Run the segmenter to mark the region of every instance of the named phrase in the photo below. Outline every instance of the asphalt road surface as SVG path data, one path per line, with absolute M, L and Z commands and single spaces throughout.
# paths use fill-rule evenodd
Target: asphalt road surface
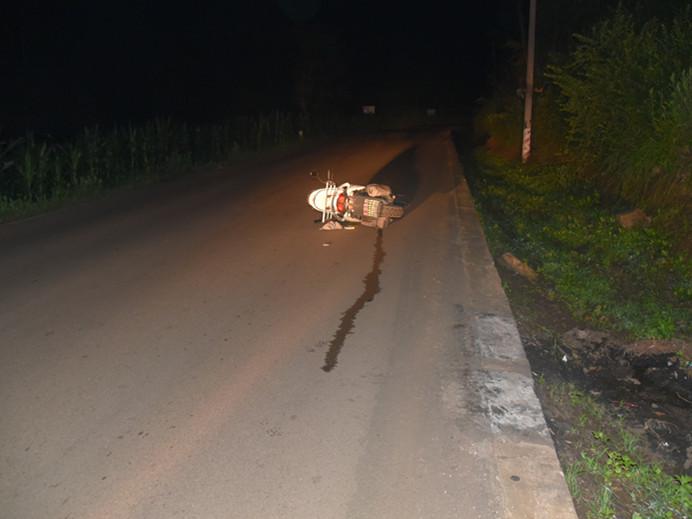
M 448 132 L 359 138 L 269 160 L 239 164 L 198 177 L 136 191 L 0 227 L 0 517 L 4 518 L 422 518 L 575 517 L 545 424 L 533 392 L 529 369 L 485 242 Z M 363 226 L 350 231 L 319 232 L 318 215 L 304 202 L 309 191 L 320 186 L 307 173 L 330 168 L 339 182 L 386 181 L 411 201 L 407 216 L 381 232 Z

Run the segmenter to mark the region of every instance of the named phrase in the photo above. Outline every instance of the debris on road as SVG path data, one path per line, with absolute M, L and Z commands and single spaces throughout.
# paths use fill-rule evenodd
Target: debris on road
M 320 230 L 330 231 L 331 230 L 343 230 L 344 226 L 339 222 L 334 220 L 329 220 L 331 221 L 328 221 L 320 227 Z

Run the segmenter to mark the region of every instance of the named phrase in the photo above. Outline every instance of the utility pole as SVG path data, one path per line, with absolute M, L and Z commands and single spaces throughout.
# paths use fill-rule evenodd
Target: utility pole
M 536 0 L 530 0 L 528 43 L 526 82 L 524 113 L 524 121 L 522 151 L 522 163 L 526 163 L 530 157 L 531 149 L 532 125 L 532 112 L 534 85 L 535 38 L 536 12 Z

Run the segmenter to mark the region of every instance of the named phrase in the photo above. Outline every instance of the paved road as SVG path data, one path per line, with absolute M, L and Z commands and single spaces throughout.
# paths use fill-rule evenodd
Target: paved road
M 575 517 L 531 383 L 530 372 L 447 132 L 351 140 L 265 163 L 237 165 L 193 181 L 186 180 L 0 227 L 0 518 L 434 518 Z M 387 181 L 412 200 L 410 213 L 380 234 L 371 228 L 320 233 L 304 197 L 316 184 L 306 172 L 329 168 L 341 179 L 362 184 L 372 179 Z

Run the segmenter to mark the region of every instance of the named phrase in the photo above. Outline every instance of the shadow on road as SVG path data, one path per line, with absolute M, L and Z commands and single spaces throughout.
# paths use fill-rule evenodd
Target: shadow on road
M 434 193 L 445 191 L 437 179 L 431 178 L 429 172 L 424 176 L 419 167 L 417 160 L 418 145 L 414 145 L 399 154 L 369 179 L 368 183 L 379 183 L 388 185 L 392 188 L 392 192 L 397 196 L 397 202 L 406 206 L 406 215 L 411 213 Z
M 415 163 L 416 147 L 412 146 L 399 154 L 373 176 L 368 183 L 377 183 L 389 185 L 394 193 L 410 202 L 414 199 L 419 189 L 420 183 L 419 175 Z

